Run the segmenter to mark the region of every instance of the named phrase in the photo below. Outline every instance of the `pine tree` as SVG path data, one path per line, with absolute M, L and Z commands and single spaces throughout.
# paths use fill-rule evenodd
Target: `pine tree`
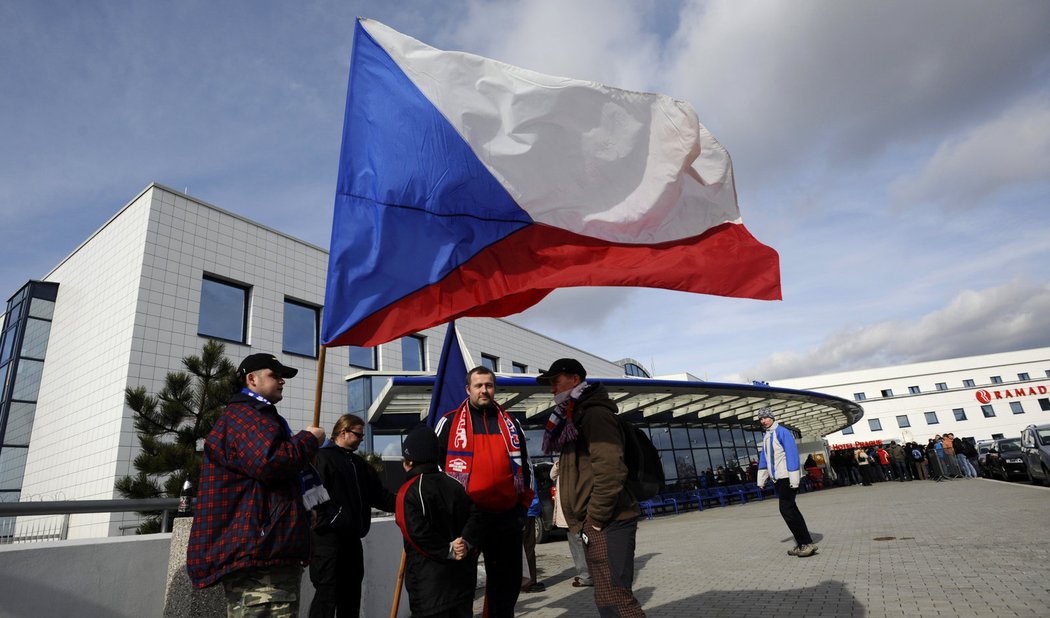
M 134 424 L 142 450 L 133 462 L 138 475 L 121 477 L 116 483 L 116 489 L 125 498 L 178 498 L 185 480 L 189 479 L 195 489 L 198 485 L 202 456 L 197 450 L 228 402 L 234 382 L 236 368 L 225 356 L 225 345 L 209 339 L 204 345 L 199 356 L 188 356 L 181 361 L 186 371 L 168 372 L 163 389 L 154 396 L 148 394 L 145 387 L 127 388 L 125 392 L 125 404 L 134 411 Z M 161 531 L 160 511 L 139 513 L 146 518 L 138 528 L 139 535 Z

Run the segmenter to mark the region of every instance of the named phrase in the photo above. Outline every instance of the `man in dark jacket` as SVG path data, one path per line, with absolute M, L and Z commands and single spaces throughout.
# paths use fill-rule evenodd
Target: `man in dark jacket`
M 413 618 L 437 616 L 444 618 L 470 618 L 473 614 L 473 604 L 477 573 L 477 552 L 472 550 L 478 543 L 480 519 L 478 512 L 460 483 L 443 473 L 438 466 L 438 439 L 431 429 L 421 424 L 409 432 L 403 443 L 404 466 L 409 478 L 398 493 L 396 519 L 405 540 L 405 583 Z
M 560 453 L 560 490 L 558 496 L 571 533 L 579 535 L 584 544 L 587 561 L 595 586 L 595 601 L 601 617 L 644 617 L 641 605 L 632 593 L 635 541 L 640 510 L 637 500 L 626 490 L 627 469 L 624 460 L 624 436 L 616 416 L 618 410 L 601 384 L 586 382 L 586 370 L 577 360 L 566 358 L 556 361 L 536 379 L 539 383 L 550 385 L 555 401 L 555 409 L 547 423 L 543 440 L 543 449 L 546 454 Z
M 310 618 L 355 617 L 360 613 L 361 587 L 364 575 L 364 563 L 361 539 L 366 536 L 370 528 L 372 507 L 388 512 L 394 512 L 395 496 L 384 487 L 377 473 L 356 451 L 365 435 L 363 418 L 348 414 L 340 417 L 334 426 L 331 438 L 318 452 L 315 464 L 331 499 L 317 508 L 317 521 L 313 534 L 314 548 L 310 568 L 310 579 L 316 590 L 310 609 Z
M 519 423 L 495 401 L 495 377 L 492 371 L 484 367 L 476 367 L 467 374 L 467 398 L 458 409 L 447 413 L 440 419 L 435 429 L 438 438 L 439 462 L 444 462 L 444 472 L 460 482 L 481 513 L 484 523 L 480 546 L 486 572 L 485 614 L 486 618 L 512 618 L 522 582 L 523 533 L 527 509 L 533 498 L 525 438 Z
M 242 389 L 234 395 L 206 439 L 197 502 L 187 552 L 187 571 L 195 587 L 202 588 L 222 581 L 230 615 L 265 613 L 274 616 L 297 616 L 302 568 L 310 559 L 309 517 L 302 499 L 300 473 L 307 468 L 325 436 L 324 430 L 314 426 L 294 434 L 273 405 L 282 400 L 284 380 L 295 376 L 298 370 L 284 366 L 271 354 L 252 354 L 244 359 L 237 370 Z

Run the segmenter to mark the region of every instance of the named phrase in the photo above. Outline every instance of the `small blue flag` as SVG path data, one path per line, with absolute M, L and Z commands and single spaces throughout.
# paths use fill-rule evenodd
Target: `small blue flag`
M 459 407 L 466 397 L 466 386 L 467 367 L 455 328 L 455 320 L 448 324 L 437 371 L 427 421 L 428 427 L 434 427 L 442 415 Z

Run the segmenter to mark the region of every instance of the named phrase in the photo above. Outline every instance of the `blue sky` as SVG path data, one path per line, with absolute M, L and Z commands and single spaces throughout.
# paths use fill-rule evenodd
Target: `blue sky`
M 1050 3 L 1040 1 L 714 2 L 617 0 L 220 2 L 42 2 L 0 0 L 0 295 L 5 299 L 30 278 L 40 278 L 152 180 L 327 248 L 353 25 L 356 15 L 372 17 L 436 47 L 472 52 L 539 71 L 665 94 L 688 101 L 733 156 L 741 211 L 750 231 L 781 254 L 784 301 L 764 302 L 650 290 L 603 288 L 563 290 L 511 320 L 610 359 L 632 356 L 660 374 L 686 371 L 711 380 L 771 379 L 1050 345 Z

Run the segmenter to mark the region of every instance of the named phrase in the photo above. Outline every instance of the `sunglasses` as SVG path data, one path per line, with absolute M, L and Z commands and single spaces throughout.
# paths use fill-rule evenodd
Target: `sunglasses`
M 365 433 L 349 429 L 345 430 L 345 431 L 352 434 L 360 439 L 364 439 L 365 437 Z

